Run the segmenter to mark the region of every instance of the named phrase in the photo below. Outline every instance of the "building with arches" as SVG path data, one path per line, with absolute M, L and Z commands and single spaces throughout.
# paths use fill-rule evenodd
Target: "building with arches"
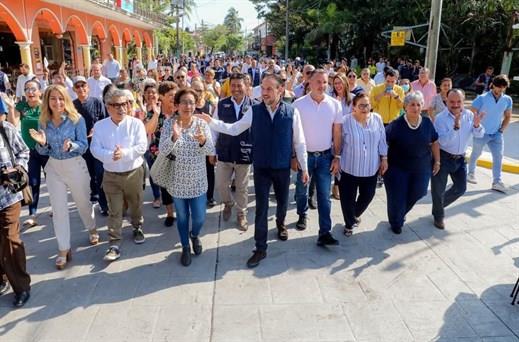
M 45 67 L 56 70 L 63 61 L 67 61 L 67 71 L 72 74 L 88 75 L 92 59 L 99 58 L 102 62 L 110 52 L 124 66 L 128 65 L 128 49 L 145 64 L 152 58 L 154 46 L 153 31 L 165 24 L 165 16 L 148 8 L 150 1 L 138 0 L 0 0 L 0 67 L 9 70 L 21 63 L 27 63 L 35 74 L 41 75 Z

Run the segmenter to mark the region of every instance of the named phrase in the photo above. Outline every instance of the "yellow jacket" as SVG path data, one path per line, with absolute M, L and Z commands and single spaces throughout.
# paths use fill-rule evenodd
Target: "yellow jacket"
M 220 94 L 220 98 L 224 99 L 223 98 L 231 96 L 230 82 L 230 78 L 227 78 L 223 83 L 221 86 Z
M 384 124 L 388 124 L 399 116 L 400 112 L 403 107 L 404 91 L 399 85 L 394 85 L 393 91 L 397 94 L 399 99 L 396 99 L 389 96 L 382 96 L 378 102 L 376 99 L 378 95 L 385 92 L 386 88 L 386 84 L 382 83 L 372 88 L 370 94 L 370 101 L 373 111 L 379 114 L 382 118 Z

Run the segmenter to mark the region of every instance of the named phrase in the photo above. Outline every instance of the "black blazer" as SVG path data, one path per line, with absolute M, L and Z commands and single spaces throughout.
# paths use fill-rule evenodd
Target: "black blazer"
M 261 81 L 260 69 L 259 68 L 255 68 L 254 71 L 254 77 L 253 74 L 253 68 L 249 66 L 248 73 L 250 75 L 252 82 L 252 86 L 255 87 L 259 85 Z

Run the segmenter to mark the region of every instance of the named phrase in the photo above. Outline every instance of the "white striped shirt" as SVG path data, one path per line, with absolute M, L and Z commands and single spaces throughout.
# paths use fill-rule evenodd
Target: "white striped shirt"
M 379 114 L 375 113 L 370 113 L 365 127 L 352 116 L 354 115 L 348 115 L 344 117 L 342 138 L 343 144 L 341 156 L 341 171 L 357 177 L 370 177 L 375 175 L 379 169 L 381 156 L 387 156 L 388 150 L 383 122 Z

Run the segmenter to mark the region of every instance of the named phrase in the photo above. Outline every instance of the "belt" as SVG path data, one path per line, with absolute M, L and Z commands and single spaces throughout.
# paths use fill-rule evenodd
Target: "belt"
M 327 154 L 331 152 L 331 149 L 328 149 L 324 151 L 311 152 L 307 152 L 308 155 L 316 157 L 320 157 L 319 156 Z
M 443 150 L 440 150 L 440 152 L 444 154 L 447 158 L 451 159 L 456 160 L 460 159 L 465 158 L 465 154 L 459 155 L 455 155 L 450 153 Z
M 117 172 L 109 171 L 105 170 L 105 173 L 113 174 L 116 175 L 125 176 L 130 174 L 137 170 L 138 169 L 143 167 L 141 166 L 139 167 L 129 171 L 121 172 Z

